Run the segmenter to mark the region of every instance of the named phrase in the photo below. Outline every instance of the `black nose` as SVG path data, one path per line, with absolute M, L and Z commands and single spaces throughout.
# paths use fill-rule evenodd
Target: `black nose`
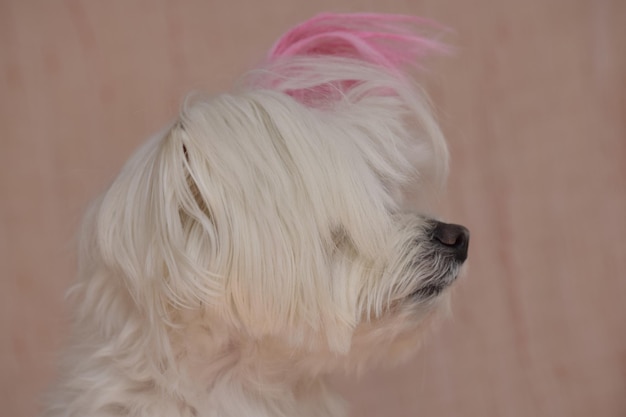
M 463 226 L 454 224 L 448 224 L 441 222 L 437 222 L 433 230 L 433 239 L 442 245 L 452 250 L 456 259 L 461 262 L 465 261 L 467 258 L 470 234 L 468 229 Z

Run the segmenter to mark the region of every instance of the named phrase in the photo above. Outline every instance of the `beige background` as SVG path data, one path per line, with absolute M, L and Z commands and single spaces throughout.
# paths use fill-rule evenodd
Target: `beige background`
M 352 404 L 352 416 L 626 416 L 626 396 L 626 1 L 523 0 L 251 1 L 60 1 L 0 0 L 0 417 L 35 416 L 41 393 L 54 375 L 54 360 L 67 329 L 62 298 L 74 272 L 74 233 L 86 203 L 107 185 L 134 148 L 173 117 L 184 94 L 193 89 L 217 91 L 227 88 L 241 72 L 257 63 L 274 39 L 289 26 L 319 11 L 386 11 L 417 14 L 434 18 L 456 30 L 447 40 L 458 48 L 455 56 L 436 61 L 427 83 L 450 142 L 453 158 L 450 186 L 443 203 L 447 217 L 471 227 L 470 272 L 455 292 L 454 319 L 443 326 L 419 357 L 401 369 L 369 374 L 360 382 L 340 379 L 338 383 Z

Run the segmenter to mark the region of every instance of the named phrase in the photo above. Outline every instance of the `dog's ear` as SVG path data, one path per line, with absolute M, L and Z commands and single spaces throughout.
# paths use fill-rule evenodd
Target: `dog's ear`
M 195 308 L 214 299 L 221 289 L 208 271 L 206 257 L 210 250 L 214 232 L 208 209 L 198 196 L 197 189 L 190 175 L 189 160 L 184 143 L 186 133 L 182 124 L 177 122 L 163 133 L 156 135 L 130 159 L 121 173 L 101 199 L 95 217 L 96 249 L 105 267 L 121 278 L 138 307 L 142 312 L 156 320 L 168 320 L 171 308 Z

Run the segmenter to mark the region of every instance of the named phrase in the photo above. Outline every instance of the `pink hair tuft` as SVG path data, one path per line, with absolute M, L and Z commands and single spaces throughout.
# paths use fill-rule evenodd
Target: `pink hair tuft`
M 329 56 L 356 59 L 385 68 L 395 73 L 400 73 L 408 66 L 418 66 L 421 58 L 434 53 L 444 53 L 449 50 L 444 44 L 430 37 L 423 35 L 424 32 L 442 28 L 433 21 L 411 16 L 369 13 L 340 14 L 322 13 L 296 26 L 284 34 L 274 45 L 268 55 L 270 61 L 283 57 L 300 56 Z

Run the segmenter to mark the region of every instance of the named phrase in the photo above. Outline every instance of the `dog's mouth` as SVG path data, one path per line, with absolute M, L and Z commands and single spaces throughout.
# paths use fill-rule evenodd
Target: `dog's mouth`
M 417 289 L 417 290 L 410 294 L 409 298 L 428 299 L 433 298 L 437 296 L 443 292 L 448 286 L 443 284 L 428 284 Z

